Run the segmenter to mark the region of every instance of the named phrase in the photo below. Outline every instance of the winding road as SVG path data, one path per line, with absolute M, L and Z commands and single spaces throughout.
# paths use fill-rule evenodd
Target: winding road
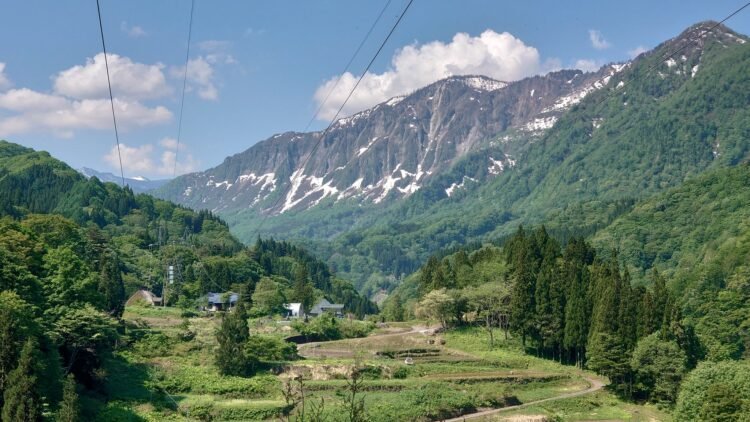
M 512 410 L 521 409 L 530 406 L 537 405 L 542 403 L 581 396 L 595 392 L 602 389 L 606 384 L 601 380 L 590 376 L 584 375 L 584 379 L 590 384 L 589 388 L 577 392 L 567 393 L 556 396 L 512 406 L 475 412 L 455 418 L 443 420 L 443 422 L 458 422 L 493 415 Z

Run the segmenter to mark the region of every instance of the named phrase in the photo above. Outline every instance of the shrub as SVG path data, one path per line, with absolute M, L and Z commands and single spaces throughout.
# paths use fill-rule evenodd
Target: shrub
M 680 390 L 674 414 L 674 420 L 701 420 L 701 415 L 710 409 L 706 404 L 714 404 L 713 412 L 733 413 L 734 419 L 730 418 L 724 420 L 740 420 L 738 416 L 750 414 L 750 364 L 746 362 L 727 361 L 725 362 L 703 362 L 687 376 Z M 725 406 L 720 409 L 720 402 L 710 403 L 711 399 L 716 400 L 717 392 L 733 391 L 734 395 L 732 402 L 740 402 L 736 409 L 731 406 Z
M 410 372 L 408 368 L 404 366 L 401 366 L 396 369 L 393 373 L 393 378 L 398 379 L 404 379 L 408 377 L 409 373 Z
M 245 354 L 248 359 L 255 360 L 261 362 L 276 362 L 281 361 L 294 360 L 298 358 L 296 345 L 283 340 L 277 337 L 266 335 L 251 335 L 245 345 Z

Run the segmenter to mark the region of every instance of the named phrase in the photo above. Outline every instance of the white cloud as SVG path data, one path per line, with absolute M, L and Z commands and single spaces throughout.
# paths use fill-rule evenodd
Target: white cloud
M 645 47 L 641 45 L 640 45 L 635 48 L 631 50 L 630 49 L 627 53 L 631 59 L 632 59 L 649 50 Z
M 54 91 L 50 93 L 24 88 L 12 89 L 0 94 L 0 109 L 10 111 L 0 118 L 0 136 L 7 136 L 30 132 L 50 133 L 63 137 L 72 137 L 76 130 L 87 129 L 112 130 L 111 108 L 103 65 L 103 55 L 99 54 L 84 64 L 60 72 L 53 77 Z M 172 114 L 166 107 L 159 105 L 151 106 L 140 101 L 169 94 L 170 90 L 161 70 L 162 65 L 147 65 L 133 62 L 128 57 L 109 55 L 115 93 L 114 106 L 119 128 L 123 130 L 165 123 L 172 119 Z
M 177 167 L 176 171 L 177 175 L 193 172 L 199 170 L 199 162 L 188 152 L 184 150 L 181 145 L 179 157 L 177 155 Z M 166 150 L 161 153 L 160 162 L 161 165 L 160 170 L 160 174 L 167 175 L 172 175 L 174 171 L 175 152 L 170 150 Z
M 159 143 L 162 147 L 169 150 L 173 150 L 177 149 L 178 145 L 178 143 L 176 139 L 169 137 L 167 137 L 160 140 Z
M 104 160 L 113 168 L 119 168 L 120 156 L 122 157 L 123 170 L 130 173 L 134 172 L 136 173 L 151 174 L 155 172 L 156 166 L 152 158 L 153 150 L 153 145 L 149 144 L 136 147 L 131 147 L 121 142 L 119 149 L 119 155 L 117 145 L 112 146 L 111 151 L 104 156 Z
M 28 111 L 34 112 L 43 111 L 47 111 L 66 108 L 69 106 L 69 101 L 63 97 L 59 96 L 42 93 L 25 88 L 10 90 L 4 93 L 0 94 L 0 108 L 8 110 L 21 112 Z
M 0 96 L 0 107 L 21 113 L 0 120 L 0 137 L 31 132 L 50 132 L 65 137 L 71 137 L 76 129 L 112 129 L 111 105 L 108 99 L 71 100 L 63 97 L 39 93 L 26 89 L 11 91 Z M 148 107 L 138 102 L 131 102 L 115 99 L 114 104 L 119 129 L 126 130 L 137 127 L 143 127 L 168 122 L 172 117 L 172 113 L 163 106 Z
M 187 79 L 190 84 L 188 88 L 191 91 L 196 90 L 199 97 L 206 100 L 218 100 L 218 90 L 214 83 L 214 67 L 202 56 L 188 60 L 187 75 Z M 178 78 L 182 78 L 184 73 L 184 66 L 180 67 L 173 67 L 171 71 L 173 77 Z
M 585 72 L 594 72 L 598 70 L 604 63 L 591 59 L 578 59 L 572 66 L 572 68 L 581 70 Z
M 120 27 L 121 31 L 128 35 L 129 37 L 134 38 L 139 38 L 148 35 L 146 31 L 142 27 L 135 25 L 130 27 L 126 21 L 122 21 Z
M 0 63 L 0 90 L 6 89 L 12 86 L 11 82 L 5 73 L 5 68 L 6 64 L 1 62 Z
M 589 37 L 592 45 L 595 49 L 599 50 L 603 50 L 612 46 L 604 37 L 602 33 L 599 30 L 591 29 L 589 31 Z
M 114 54 L 107 55 L 113 94 L 117 97 L 139 100 L 161 98 L 171 93 L 171 89 L 167 83 L 163 71 L 164 65 L 158 63 L 151 65 L 134 62 L 130 58 Z M 108 90 L 105 66 L 104 53 L 99 53 L 93 58 L 88 58 L 85 65 L 78 65 L 61 72 L 54 78 L 54 89 L 55 93 L 78 99 L 102 98 L 108 96 Z
M 122 158 L 123 171 L 131 175 L 147 175 L 170 176 L 174 173 L 175 152 L 173 147 L 176 146 L 176 140 L 169 138 L 160 140 L 159 145 L 165 149 L 159 150 L 154 144 L 146 144 L 133 147 L 120 142 L 119 154 Z M 187 150 L 186 146 L 182 144 L 178 158 L 177 175 L 195 171 L 199 168 L 199 163 Z M 120 161 L 117 147 L 115 144 L 103 158 L 108 165 L 115 169 L 119 169 Z
M 435 41 L 421 45 L 409 45 L 396 52 L 392 58 L 390 68 L 381 74 L 368 73 L 364 78 L 343 111 L 343 116 L 365 109 L 395 96 L 407 93 L 440 79 L 454 75 L 481 74 L 501 80 L 510 81 L 517 80 L 538 73 L 542 68 L 538 51 L 507 32 L 497 33 L 491 30 L 487 30 L 478 36 L 473 37 L 465 33 L 457 33 L 449 43 Z M 333 118 L 336 112 L 356 82 L 358 77 L 348 72 L 341 76 L 340 82 L 321 111 L 320 118 L 327 119 Z M 313 96 L 320 105 L 336 82 L 335 77 L 320 85 Z

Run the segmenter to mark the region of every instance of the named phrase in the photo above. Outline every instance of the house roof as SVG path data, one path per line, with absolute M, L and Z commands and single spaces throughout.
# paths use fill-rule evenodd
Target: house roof
M 227 303 L 223 298 L 229 295 L 229 304 L 237 303 L 239 299 L 239 294 L 229 292 L 225 293 L 216 293 L 208 292 L 208 303 L 214 303 L 212 304 L 223 303 Z
M 331 304 L 327 299 L 323 298 L 313 306 L 309 313 L 314 314 L 320 314 L 328 310 L 336 310 L 336 311 L 344 309 L 344 304 Z

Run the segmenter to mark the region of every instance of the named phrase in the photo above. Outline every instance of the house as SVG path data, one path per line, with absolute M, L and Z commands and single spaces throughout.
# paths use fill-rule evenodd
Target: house
M 312 316 L 319 316 L 327 312 L 329 312 L 339 317 L 343 316 L 343 312 L 344 304 L 331 304 L 327 299 L 323 298 L 314 305 L 307 313 L 307 315 Z
M 130 306 L 142 304 L 153 306 L 162 306 L 162 298 L 157 296 L 152 292 L 144 288 L 141 288 L 132 295 L 126 302 L 126 306 Z
M 239 299 L 239 295 L 231 292 L 225 293 L 208 293 L 207 300 L 207 305 L 205 310 L 213 312 L 219 311 L 223 311 L 228 310 L 234 307 L 237 303 Z
M 301 303 L 290 303 L 282 305 L 287 311 L 287 315 L 286 313 L 287 318 L 305 318 L 305 313 L 304 308 Z

